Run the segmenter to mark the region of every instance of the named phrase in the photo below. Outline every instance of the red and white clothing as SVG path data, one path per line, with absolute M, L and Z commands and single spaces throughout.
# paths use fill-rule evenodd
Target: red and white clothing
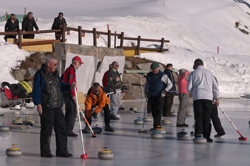
M 70 67 L 68 67 L 65 71 L 63 75 L 63 82 L 69 84 L 77 83 L 76 82 L 76 70 L 72 64 L 71 63 Z M 67 93 L 71 93 L 73 98 L 75 95 L 74 90 L 73 88 L 71 92 L 64 92 Z

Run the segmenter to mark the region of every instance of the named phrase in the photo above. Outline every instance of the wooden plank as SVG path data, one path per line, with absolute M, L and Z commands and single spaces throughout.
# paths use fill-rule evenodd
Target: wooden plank
M 81 31 L 82 27 L 80 26 L 78 26 L 78 44 L 81 45 L 82 45 L 82 37 L 81 33 L 83 33 Z
M 138 36 L 137 43 L 137 50 L 136 54 L 139 55 L 140 55 L 140 42 L 141 36 Z
M 84 92 L 77 92 L 77 96 L 78 104 L 85 104 L 86 98 L 84 94 L 82 93 Z

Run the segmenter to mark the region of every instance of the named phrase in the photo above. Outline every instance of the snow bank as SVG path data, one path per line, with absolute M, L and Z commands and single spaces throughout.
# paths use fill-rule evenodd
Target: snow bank
M 10 73 L 10 72 L 12 68 L 16 68 L 20 64 L 23 59 L 24 61 L 26 57 L 29 56 L 29 53 L 23 50 L 19 49 L 17 45 L 14 45 L 10 43 L 0 42 L 0 56 L 1 60 L 0 61 L 1 71 L 0 78 L 0 82 L 2 82 L 6 81 L 10 83 L 17 83 L 18 81 L 13 78 Z

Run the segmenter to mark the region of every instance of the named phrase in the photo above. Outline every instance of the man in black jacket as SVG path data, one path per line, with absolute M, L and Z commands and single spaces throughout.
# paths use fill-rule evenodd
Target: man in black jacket
M 34 33 L 31 32 L 35 30 L 32 29 L 35 27 L 36 31 L 39 32 L 39 29 L 37 25 L 33 16 L 33 14 L 34 13 L 30 12 L 25 16 L 24 17 L 22 24 L 22 29 L 24 34 L 26 31 L 30 31 L 26 33 L 30 33 L 22 36 L 24 37 L 22 38 L 33 39 L 34 39 L 34 35 L 35 37 Z
M 65 18 L 63 18 L 63 14 L 61 11 L 58 16 L 58 17 L 55 18 L 52 26 L 52 29 L 62 29 L 64 23 L 67 25 Z M 55 35 L 56 40 L 60 40 L 62 35 L 62 33 L 60 32 L 56 32 Z
M 5 32 L 17 32 L 19 29 L 19 23 L 18 19 L 17 19 L 15 14 L 11 14 L 9 19 L 7 21 L 5 25 Z M 5 35 L 4 39 L 5 39 L 6 42 L 7 40 L 7 38 L 12 38 L 16 39 L 16 35 Z
M 171 64 L 167 64 L 166 68 L 164 72 L 168 77 L 172 83 L 173 86 L 172 87 L 166 94 L 165 99 L 165 103 L 163 111 L 163 116 L 167 116 L 167 117 L 171 116 L 171 112 L 170 114 L 172 108 L 173 102 L 174 97 L 176 93 L 176 89 L 174 77 L 172 73 L 173 71 L 172 72 L 173 68 L 173 65 Z

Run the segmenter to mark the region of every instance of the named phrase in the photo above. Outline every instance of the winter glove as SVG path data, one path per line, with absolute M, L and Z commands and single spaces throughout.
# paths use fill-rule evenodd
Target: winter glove
M 161 94 L 161 97 L 165 97 L 167 92 L 166 90 L 163 90 Z
M 116 94 L 116 89 L 113 89 L 114 94 Z
M 95 120 L 97 118 L 97 114 L 98 113 L 94 112 L 93 111 L 92 116 Z

